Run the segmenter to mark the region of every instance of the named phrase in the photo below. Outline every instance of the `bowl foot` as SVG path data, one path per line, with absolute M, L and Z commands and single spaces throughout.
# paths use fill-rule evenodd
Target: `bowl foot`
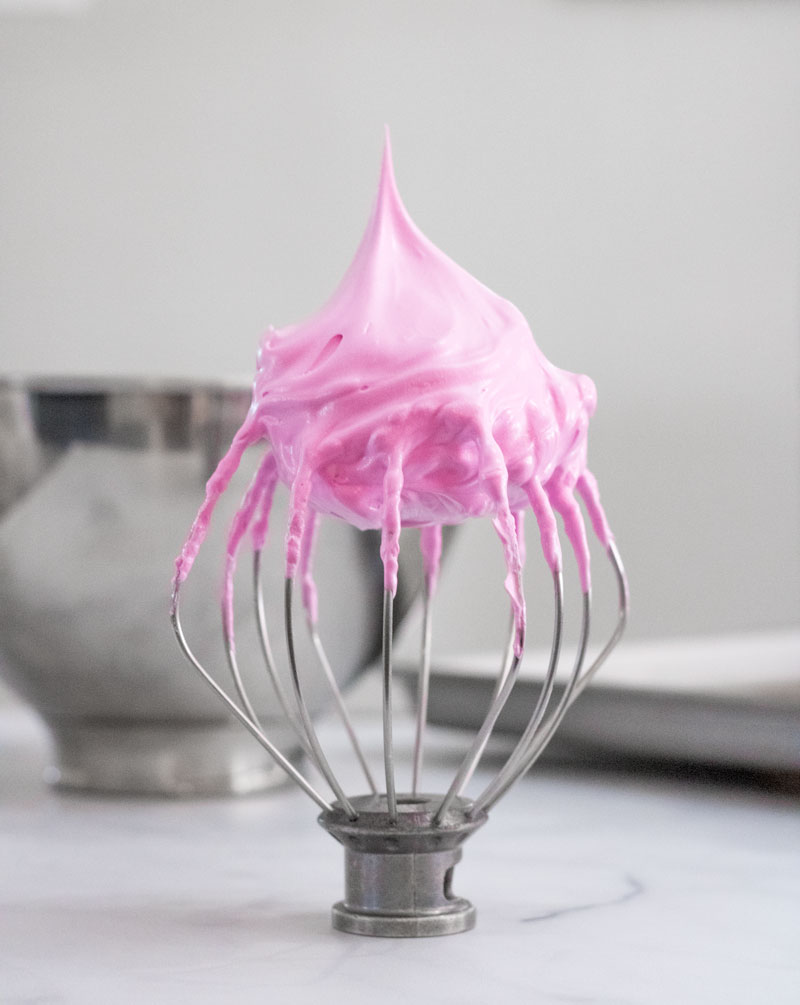
M 182 797 L 238 795 L 267 790 L 284 784 L 286 776 L 237 724 L 206 722 L 183 724 L 170 723 L 160 724 L 110 720 L 98 721 L 50 719 L 49 724 L 55 742 L 55 763 L 45 770 L 45 780 L 62 789 L 125 795 Z

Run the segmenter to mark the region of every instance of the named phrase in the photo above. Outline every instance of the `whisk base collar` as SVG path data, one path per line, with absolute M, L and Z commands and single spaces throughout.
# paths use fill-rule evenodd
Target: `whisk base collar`
M 452 889 L 454 867 L 461 859 L 463 841 L 486 821 L 485 812 L 467 816 L 472 803 L 457 797 L 439 825 L 433 821 L 443 796 L 427 795 L 402 795 L 397 798 L 398 817 L 393 821 L 384 795 L 354 797 L 352 804 L 358 813 L 356 821 L 349 819 L 343 807 L 337 804 L 319 817 L 320 823 L 345 847 L 345 899 L 333 907 L 333 928 L 355 934 L 390 937 L 422 937 L 454 934 L 472 929 L 475 923 L 475 909 L 469 901 L 454 895 Z
M 352 910 L 342 901 L 332 907 L 332 926 L 335 930 L 347 933 L 367 936 L 395 938 L 432 937 L 456 934 L 474 929 L 476 918 L 476 909 L 470 902 L 459 897 L 445 913 L 419 915 L 362 913 Z

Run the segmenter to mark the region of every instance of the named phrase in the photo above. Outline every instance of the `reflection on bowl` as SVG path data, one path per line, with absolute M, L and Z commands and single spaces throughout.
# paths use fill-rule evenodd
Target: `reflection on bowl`
M 168 612 L 172 564 L 202 498 L 205 482 L 247 410 L 250 394 L 246 387 L 153 385 L 132 382 L 35 380 L 0 383 L 0 672 L 37 710 L 52 731 L 58 762 L 51 773 L 64 786 L 122 792 L 182 794 L 252 791 L 282 780 L 282 774 L 183 660 L 170 628 Z M 373 540 L 342 523 L 327 520 L 321 528 L 316 569 L 320 592 L 320 630 L 338 679 L 345 683 L 377 653 L 382 595 L 380 560 Z M 218 604 L 225 531 L 258 457 L 249 457 L 215 517 L 211 534 L 183 591 L 182 614 L 192 646 L 202 661 L 227 683 Z M 237 632 L 242 669 L 271 739 L 289 754 L 297 749 L 258 657 L 249 568 L 237 579 Z M 287 499 L 278 494 L 263 564 L 267 614 L 281 667 L 283 561 L 281 551 Z M 299 660 L 313 710 L 330 701 L 309 642 L 298 632 Z

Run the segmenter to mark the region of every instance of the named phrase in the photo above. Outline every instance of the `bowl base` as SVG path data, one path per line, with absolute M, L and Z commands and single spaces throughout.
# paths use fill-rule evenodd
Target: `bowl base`
M 45 770 L 45 780 L 58 788 L 120 795 L 182 797 L 240 795 L 271 789 L 284 784 L 288 777 L 257 744 L 235 723 L 203 722 L 183 724 L 158 724 L 112 720 L 98 721 L 50 719 L 48 723 L 55 743 L 55 763 Z

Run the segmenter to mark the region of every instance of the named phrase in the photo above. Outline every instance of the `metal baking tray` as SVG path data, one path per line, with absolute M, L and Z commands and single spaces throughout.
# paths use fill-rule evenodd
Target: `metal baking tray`
M 627 643 L 618 649 L 567 714 L 549 750 L 560 756 L 601 757 L 624 756 L 760 770 L 800 772 L 800 630 L 731 636 Z M 488 710 L 499 664 L 498 655 L 473 654 L 436 660 L 431 677 L 429 713 L 430 724 L 476 730 Z M 528 721 L 538 696 L 546 653 L 527 655 L 519 679 L 497 723 L 496 733 L 518 737 Z M 409 665 L 398 668 L 410 689 L 415 688 L 416 668 Z M 562 656 L 562 668 L 571 666 L 569 651 Z M 557 686 L 553 700 L 557 702 L 563 683 Z

